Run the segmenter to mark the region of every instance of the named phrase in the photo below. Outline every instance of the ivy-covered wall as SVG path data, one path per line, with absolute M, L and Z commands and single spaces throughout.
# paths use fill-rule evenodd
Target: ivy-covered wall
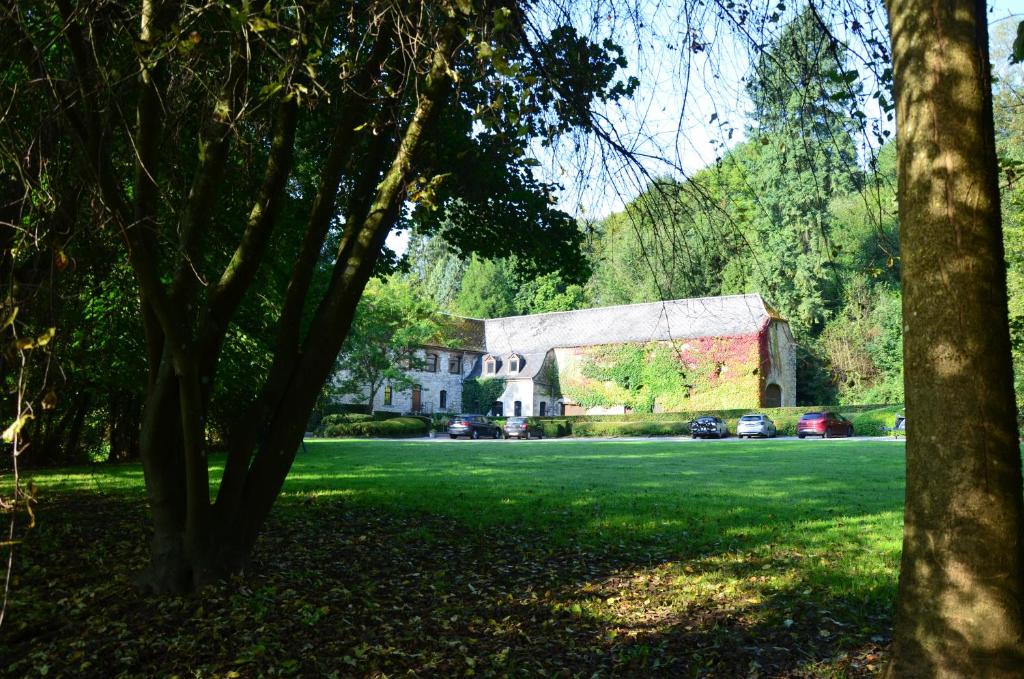
M 464 380 L 462 387 L 462 399 L 463 411 L 469 413 L 487 413 L 493 404 L 504 392 L 506 384 L 504 379 L 496 378 L 485 379 L 475 378 Z
M 560 387 L 564 395 L 584 408 L 625 406 L 636 412 L 669 412 L 708 409 L 757 408 L 761 402 L 761 349 L 758 335 L 693 339 L 677 342 L 657 342 L 608 345 L 580 348 L 565 356 L 568 360 L 560 361 Z

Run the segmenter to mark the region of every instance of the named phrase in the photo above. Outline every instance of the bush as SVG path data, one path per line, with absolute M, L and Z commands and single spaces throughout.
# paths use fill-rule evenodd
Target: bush
M 689 421 L 671 421 L 606 422 L 581 422 L 572 424 L 572 435 L 579 437 L 604 437 L 681 435 L 689 433 Z
M 720 417 L 726 422 L 729 432 L 735 434 L 739 418 L 743 415 L 753 412 L 766 413 L 775 423 L 780 436 L 795 436 L 797 422 L 804 413 L 816 411 L 831 411 L 846 415 L 853 423 L 856 435 L 879 436 L 887 434 L 881 428 L 893 426 L 896 413 L 904 411 L 901 405 L 874 405 L 855 406 L 805 406 L 777 408 L 743 409 L 664 413 L 632 413 L 617 415 L 581 415 L 539 419 L 547 437 L 575 436 L 631 436 L 689 434 L 688 423 L 700 415 L 711 415 Z M 615 428 L 614 424 L 632 426 Z
M 416 417 L 396 417 L 384 420 L 361 421 L 345 424 L 340 423 L 327 426 L 324 431 L 324 435 L 331 438 L 354 437 L 381 437 L 390 438 L 423 436 L 427 434 L 429 426 L 425 419 Z
M 431 427 L 432 431 L 440 433 L 447 431 L 448 423 L 454 415 L 449 413 L 434 413 L 432 416 L 432 420 Z
M 549 419 L 531 418 L 529 421 L 531 427 L 539 427 L 543 432 L 543 436 L 547 438 L 555 438 L 568 436 L 572 435 L 572 429 L 568 420 L 563 418 L 555 419 Z
M 323 426 L 338 424 L 352 424 L 358 422 L 372 421 L 373 417 L 369 414 L 349 413 L 347 414 L 333 414 L 325 416 L 322 421 Z
M 847 416 L 853 423 L 855 434 L 863 436 L 876 436 L 880 435 L 891 436 L 891 431 L 884 431 L 885 428 L 893 428 L 896 416 L 904 411 L 901 406 L 888 406 Z

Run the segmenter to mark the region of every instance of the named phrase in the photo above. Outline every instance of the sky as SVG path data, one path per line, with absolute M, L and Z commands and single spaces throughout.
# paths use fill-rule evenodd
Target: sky
M 643 191 L 651 177 L 672 176 L 680 180 L 708 165 L 744 138 L 744 121 L 749 105 L 741 79 L 749 69 L 748 48 L 714 16 L 712 9 L 699 3 L 638 1 L 641 17 L 614 15 L 618 3 L 608 4 L 608 14 L 589 13 L 595 7 L 589 3 L 568 3 L 569 11 L 584 7 L 589 14 L 573 16 L 573 24 L 592 30 L 597 37 L 610 36 L 623 47 L 630 65 L 622 77 L 636 76 L 641 84 L 632 99 L 601 109 L 605 131 L 620 144 L 632 152 L 639 161 L 631 164 L 590 138 L 577 147 L 577 139 L 568 139 L 551 149 L 535 148 L 540 178 L 564 186 L 558 197 L 559 208 L 581 219 L 601 218 L 619 210 Z M 872 60 L 863 41 L 845 31 L 840 13 L 824 19 L 831 25 L 838 26 L 838 36 L 850 43 L 852 66 L 860 70 L 867 94 L 874 89 L 872 70 L 878 70 L 877 60 Z M 989 2 L 990 32 L 1011 30 L 1024 18 L 1024 0 L 996 0 Z M 861 142 L 862 157 L 867 157 L 879 144 L 878 130 L 893 128 L 871 98 L 865 97 L 865 110 L 876 129 L 866 129 Z M 879 10 L 870 15 L 857 14 L 861 35 L 885 35 L 884 13 Z M 784 11 L 781 21 L 758 26 L 755 18 L 746 24 L 771 36 L 804 5 L 795 3 Z M 400 254 L 407 248 L 408 234 L 392 232 L 387 241 L 388 247 Z M 833 5 L 841 11 L 846 5 L 846 0 L 839 0 Z

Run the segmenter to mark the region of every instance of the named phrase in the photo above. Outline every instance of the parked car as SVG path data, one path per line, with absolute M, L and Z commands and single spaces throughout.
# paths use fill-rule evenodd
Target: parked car
M 834 412 L 808 412 L 801 417 L 797 425 L 797 432 L 798 438 L 804 438 L 809 435 L 814 435 L 829 438 L 837 436 L 852 436 L 854 432 L 853 424 L 846 418 Z
M 506 420 L 504 427 L 504 434 L 506 439 L 511 438 L 527 439 L 536 438 L 543 438 L 543 428 L 535 425 L 531 427 L 527 417 L 511 417 Z
M 454 439 L 460 436 L 468 436 L 473 439 L 478 439 L 482 436 L 498 439 L 502 433 L 500 427 L 481 414 L 459 414 L 448 422 L 448 433 L 450 438 Z
M 690 422 L 690 432 L 692 438 L 725 438 L 729 433 L 725 422 L 721 419 L 715 416 L 701 416 Z
M 741 417 L 738 422 L 736 433 L 738 438 L 758 436 L 769 438 L 775 438 L 777 434 L 776 424 L 766 415 L 762 414 L 748 414 Z

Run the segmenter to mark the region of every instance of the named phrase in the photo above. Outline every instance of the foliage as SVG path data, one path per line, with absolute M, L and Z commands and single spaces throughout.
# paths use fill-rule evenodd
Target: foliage
M 498 378 L 470 378 L 463 381 L 462 401 L 463 411 L 467 413 L 487 414 L 491 409 L 493 404 L 505 390 L 506 383 L 504 379 Z
M 330 414 L 323 417 L 319 424 L 318 430 L 321 434 L 323 429 L 329 426 L 374 421 L 373 415 L 361 413 L 338 413 L 336 414 Z
M 736 337 L 702 338 L 683 342 L 610 345 L 589 348 L 581 358 L 575 374 L 560 376 L 562 392 L 584 408 L 623 405 L 637 412 L 674 411 L 708 408 L 720 408 L 745 404 L 754 408 L 760 403 L 760 385 L 757 373 L 760 362 L 757 337 Z
M 903 405 L 886 405 L 872 404 L 837 408 L 830 405 L 819 405 L 777 408 L 743 409 L 705 409 L 675 412 L 651 413 L 634 412 L 624 414 L 563 416 L 555 418 L 539 418 L 548 436 L 604 435 L 590 433 L 596 431 L 627 431 L 631 428 L 640 435 L 667 434 L 675 427 L 674 433 L 689 433 L 688 428 L 680 430 L 675 426 L 679 423 L 689 423 L 698 416 L 709 415 L 720 417 L 727 425 L 731 432 L 735 432 L 740 417 L 751 412 L 760 412 L 768 415 L 775 423 L 780 436 L 796 436 L 796 423 L 805 412 L 832 410 L 845 415 L 854 425 L 857 436 L 883 436 L 888 435 L 884 428 L 893 426 L 896 414 L 903 414 Z
M 413 417 L 396 417 L 383 420 L 344 422 L 329 424 L 324 427 L 322 435 L 329 438 L 364 437 L 414 437 L 426 435 L 430 427 L 422 419 Z
M 107 264 L 121 268 L 114 302 L 145 349 L 128 352 L 147 373 L 124 380 L 143 393 L 140 441 L 154 517 L 154 562 L 145 583 L 155 591 L 186 591 L 241 569 L 271 508 L 348 330 L 367 281 L 399 264 L 382 247 L 389 230 L 417 225 L 429 236 L 444 225 L 445 236 L 461 254 L 516 255 L 521 270 L 538 275 L 562 269 L 575 281 L 587 277 L 587 264 L 578 254 L 582 237 L 573 219 L 555 206 L 557 186 L 536 179 L 530 148 L 591 126 L 591 106 L 627 97 L 637 83 L 616 78 L 625 61 L 613 42 L 593 42 L 559 20 L 534 22 L 535 8 L 502 2 L 322 3 L 307 7 L 226 3 L 142 5 L 116 0 L 75 7 L 49 1 L 6 5 L 1 14 L 10 38 L 1 89 L 8 106 L 0 123 L 4 200 L 21 195 L 29 205 L 48 201 L 53 210 L 2 217 L 17 229 L 47 215 L 61 220 L 61 235 L 41 261 L 69 261 L 61 249 L 74 233 L 97 247 L 77 252 L 90 275 Z M 211 496 L 207 453 L 214 447 L 229 450 L 224 481 Z M 69 329 L 103 277 L 84 279 L 68 308 Z M 75 371 L 68 394 L 86 394 L 87 370 Z M 103 337 L 115 347 L 120 326 Z
M 549 273 L 538 277 L 523 281 L 519 284 L 516 296 L 516 306 L 522 313 L 530 314 L 577 310 L 587 307 L 584 287 L 578 284 L 568 283 L 558 273 Z
M 679 419 L 675 421 L 667 420 L 631 422 L 627 421 L 611 422 L 585 422 L 573 423 L 571 427 L 572 437 L 621 437 L 644 436 L 669 436 L 689 434 L 689 420 Z
M 456 314 L 473 318 L 494 318 L 517 315 L 518 310 L 515 304 L 516 293 L 511 265 L 506 259 L 492 260 L 474 256 L 469 262 L 461 281 L 459 291 L 452 304 L 452 311 Z
M 339 355 L 336 364 L 340 377 L 334 385 L 334 391 L 340 395 L 352 394 L 359 397 L 372 409 L 374 400 L 380 388 L 387 384 L 397 390 L 407 389 L 415 382 L 408 374 L 409 369 L 423 369 L 424 361 L 419 348 L 428 343 L 444 344 L 444 338 L 440 336 L 443 326 L 438 319 L 438 310 L 412 285 L 394 275 L 386 279 L 371 279 L 360 300 L 352 327 Z

